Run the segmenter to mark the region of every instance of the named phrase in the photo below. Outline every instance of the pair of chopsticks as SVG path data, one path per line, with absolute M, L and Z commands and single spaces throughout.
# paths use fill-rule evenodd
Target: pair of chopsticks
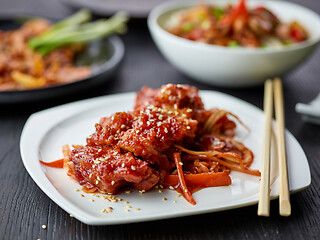
M 285 142 L 284 112 L 283 95 L 283 89 L 281 80 L 278 77 L 273 80 L 268 80 L 265 82 L 264 97 L 264 111 L 265 117 L 264 122 L 264 141 L 262 153 L 262 168 L 261 175 L 260 192 L 258 208 L 258 216 L 269 216 L 270 212 L 270 169 L 271 135 L 272 129 L 273 109 L 273 105 L 275 108 L 275 112 L 277 128 L 277 147 L 279 167 L 279 180 L 280 184 L 279 193 L 279 212 L 281 216 L 289 216 L 291 213 L 291 208 L 289 190 L 286 155 Z M 274 98 L 274 104 L 272 103 Z

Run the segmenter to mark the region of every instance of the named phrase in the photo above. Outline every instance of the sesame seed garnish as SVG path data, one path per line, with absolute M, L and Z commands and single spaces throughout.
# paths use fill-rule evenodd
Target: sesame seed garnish
M 126 205 L 126 208 L 132 208 L 132 206 L 128 205 Z
M 151 124 L 150 121 L 147 121 L 147 125 L 149 126 Z
M 161 189 L 165 188 L 161 185 L 159 185 Z
M 142 210 L 139 208 L 135 208 L 136 211 Z
M 181 193 L 179 193 L 178 192 L 177 197 L 181 197 Z
M 158 122 L 157 125 L 159 127 L 163 124 L 160 122 Z
M 187 111 L 188 113 L 194 111 L 191 109 L 187 109 Z
M 82 197 L 84 197 L 84 195 L 82 194 L 79 195 Z
M 178 109 L 177 104 L 174 104 L 174 109 Z
M 173 190 L 174 188 L 175 187 L 169 186 L 169 189 Z
M 94 202 L 94 199 L 90 199 L 91 202 Z
M 98 176 L 97 177 L 97 178 L 100 182 L 100 177 Z
M 46 225 L 42 225 L 42 229 L 46 229 L 48 227 Z
M 76 192 L 79 192 L 81 190 L 79 189 L 75 189 Z
M 130 202 L 128 201 L 123 202 L 126 204 L 127 204 Z
M 146 191 L 144 190 L 140 190 L 139 193 L 142 194 Z
M 98 184 L 99 184 L 99 181 L 97 179 L 95 183 Z
M 164 130 L 165 133 L 168 133 L 168 129 L 166 127 Z
M 132 171 L 133 170 L 136 170 L 135 166 L 131 166 Z
M 186 114 L 182 114 L 182 117 L 185 118 L 188 116 Z
M 183 163 L 181 162 L 179 162 L 179 165 L 183 165 Z
M 121 126 L 121 129 L 125 128 L 125 125 L 123 123 Z
M 102 213 L 106 213 L 106 209 L 102 209 L 101 212 Z
M 113 208 L 112 207 L 108 207 L 108 211 L 111 212 L 113 211 Z
M 91 196 L 95 196 L 95 194 L 93 193 L 90 194 Z
M 125 191 L 126 194 L 130 194 L 132 192 L 130 191 Z
M 125 164 L 123 162 L 121 166 L 123 169 L 125 166 Z
M 70 214 L 70 216 L 69 214 L 70 218 L 73 218 L 74 216 Z
M 186 127 L 187 129 L 191 129 L 191 127 L 189 126 Z
M 115 183 L 115 181 L 113 181 L 112 180 L 111 185 L 114 185 Z
M 130 210 L 126 208 L 125 210 L 126 212 L 130 212 Z
M 157 185 L 153 188 L 158 189 L 160 187 Z
M 176 203 L 175 199 L 173 202 L 174 203 Z
M 189 191 L 186 189 L 183 191 L 187 193 Z
M 165 197 L 163 197 L 163 201 L 166 201 L 168 199 Z
M 160 189 L 157 191 L 160 193 L 164 192 Z
M 101 152 L 102 151 L 101 147 L 99 150 L 98 148 L 98 152 Z
M 140 130 L 136 130 L 136 133 L 139 134 Z

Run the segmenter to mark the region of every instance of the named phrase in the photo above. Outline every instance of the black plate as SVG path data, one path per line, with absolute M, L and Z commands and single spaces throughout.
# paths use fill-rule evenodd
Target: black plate
M 165 1 L 173 1 L 171 0 L 89 0 L 91 1 L 85 0 L 59 0 L 63 3 L 69 6 L 76 8 L 85 8 L 89 9 L 94 13 L 100 15 L 105 15 L 109 16 L 113 14 L 118 11 L 124 11 L 130 14 L 130 17 L 141 18 L 146 18 L 151 10 L 151 9 Z
M 55 98 L 82 91 L 101 84 L 111 79 L 118 68 L 124 56 L 124 45 L 121 39 L 117 36 L 114 35 L 107 38 L 92 42 L 88 45 L 85 51 L 78 55 L 75 61 L 75 65 L 83 65 L 90 66 L 92 74 L 89 77 L 75 82 L 36 89 L 16 91 L 0 91 L 0 104 L 29 102 Z M 17 28 L 18 25 L 11 21 L 0 21 L 0 29 L 7 30 Z

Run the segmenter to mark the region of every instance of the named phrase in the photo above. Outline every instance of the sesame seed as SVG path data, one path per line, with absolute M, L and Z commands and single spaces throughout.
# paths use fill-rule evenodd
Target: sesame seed
M 128 201 L 123 202 L 126 204 L 127 204 L 130 202 Z
M 151 124 L 150 121 L 147 121 L 147 125 L 149 126 Z
M 158 119 L 161 120 L 163 120 L 163 115 L 159 115 Z
M 117 198 L 118 201 L 123 201 L 123 199 L 121 198 Z
M 179 162 L 179 165 L 183 165 L 183 163 L 181 162 Z
M 125 166 L 125 164 L 123 162 L 121 166 L 123 169 Z
M 140 130 L 136 130 L 136 133 L 139 134 Z
M 157 125 L 159 127 L 163 124 L 160 122 L 158 122 Z
M 177 104 L 174 104 L 174 109 L 178 109 Z
M 186 127 L 187 129 L 191 129 L 191 127 L 189 126 Z
M 81 190 L 79 189 L 75 189 L 76 192 L 79 192 Z
M 112 207 L 108 207 L 108 211 L 111 212 L 113 211 L 113 208 Z
M 178 192 L 177 197 L 181 197 L 181 193 L 179 193 Z
M 132 206 L 128 205 L 126 205 L 126 208 L 132 208 Z
M 98 151 L 99 152 L 103 151 L 102 150 L 101 147 Z
M 191 109 L 187 109 L 187 111 L 188 113 L 194 111 Z
M 99 184 L 99 181 L 97 179 L 95 183 L 98 184 Z
M 98 176 L 97 177 L 97 178 L 100 182 L 100 177 Z
M 42 225 L 42 229 L 46 229 L 48 227 L 46 225 Z
M 185 118 L 188 116 L 186 114 L 182 114 L 182 117 Z
M 131 166 L 132 171 L 133 170 L 136 170 L 135 166 Z
M 84 195 L 82 194 L 79 195 L 82 197 L 84 197 Z
M 157 191 L 160 193 L 164 192 L 160 189 Z
M 70 218 L 73 218 L 74 216 L 70 214 L 70 216 L 69 214 Z
M 168 199 L 165 197 L 163 197 L 163 201 L 166 201 Z
M 115 183 L 115 181 L 113 181 L 112 180 L 111 185 L 114 185 Z
M 102 213 L 106 213 L 106 209 L 102 209 L 101 212 Z
M 174 203 L 176 203 L 175 199 L 173 202 Z
M 159 185 L 161 189 L 165 188 L 161 185 Z
M 125 128 L 125 125 L 123 123 L 121 126 L 121 129 Z
M 166 127 L 164 130 L 165 133 L 168 133 L 168 129 Z
M 94 199 L 90 199 L 91 202 L 94 202 Z
M 175 114 L 176 116 L 180 114 L 179 113 L 178 111 L 175 111 Z
M 130 212 L 130 210 L 129 209 L 125 209 L 126 212 Z
M 114 120 L 114 116 L 112 116 L 111 118 L 112 122 Z
M 189 191 L 186 189 L 183 191 L 187 193 Z
M 139 208 L 135 208 L 136 211 L 142 210 Z
M 173 190 L 174 188 L 175 187 L 169 186 L 169 189 Z

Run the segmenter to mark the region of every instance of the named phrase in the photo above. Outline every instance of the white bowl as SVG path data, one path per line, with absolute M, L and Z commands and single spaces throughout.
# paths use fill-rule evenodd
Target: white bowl
M 306 28 L 310 35 L 308 40 L 301 43 L 279 49 L 271 48 L 258 49 L 246 48 L 231 48 L 206 44 L 185 39 L 174 35 L 164 29 L 173 14 L 184 9 L 195 6 L 198 2 L 167 2 L 158 6 L 151 11 L 148 17 L 148 26 L 152 37 L 157 46 L 167 60 L 183 73 L 196 80 L 212 85 L 228 87 L 241 87 L 258 85 L 263 83 L 265 79 L 282 75 L 295 68 L 305 60 L 316 47 L 320 40 L 320 18 L 318 14 L 306 8 L 293 3 L 282 1 L 263 1 L 248 1 L 247 7 L 264 6 L 272 11 L 279 17 L 281 21 L 288 22 L 293 20 L 297 20 Z M 210 1 L 216 5 L 223 6 L 231 2 L 235 3 L 235 1 L 225 0 Z

